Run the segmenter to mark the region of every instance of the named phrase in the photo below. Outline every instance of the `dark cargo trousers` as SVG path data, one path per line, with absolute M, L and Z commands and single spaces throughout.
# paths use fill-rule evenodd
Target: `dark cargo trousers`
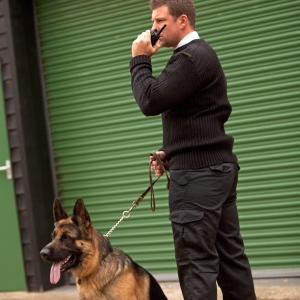
M 238 215 L 236 204 L 236 190 L 238 174 L 238 165 L 234 163 L 223 163 L 214 166 L 192 170 L 171 170 L 171 182 L 169 194 L 170 218 L 172 225 L 178 274 L 183 295 L 185 300 L 217 300 L 216 280 L 221 289 L 225 300 L 252 300 L 256 299 L 251 271 L 247 257 L 244 252 L 244 246 L 240 231 Z

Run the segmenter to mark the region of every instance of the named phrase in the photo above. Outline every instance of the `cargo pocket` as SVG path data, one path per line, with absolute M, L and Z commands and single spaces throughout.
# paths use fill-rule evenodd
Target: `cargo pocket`
M 180 260 L 191 259 L 194 257 L 201 259 L 207 256 L 206 246 L 205 245 L 203 235 L 203 227 L 202 220 L 204 216 L 204 211 L 188 210 L 182 210 L 180 211 L 175 211 L 171 212 L 169 218 L 172 223 L 172 227 L 174 239 L 176 260 Z

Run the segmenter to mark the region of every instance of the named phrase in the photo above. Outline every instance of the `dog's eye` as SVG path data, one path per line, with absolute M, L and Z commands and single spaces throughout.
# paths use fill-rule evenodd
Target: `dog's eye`
M 61 239 L 64 240 L 68 239 L 69 237 L 70 236 L 66 233 L 64 233 L 61 235 Z

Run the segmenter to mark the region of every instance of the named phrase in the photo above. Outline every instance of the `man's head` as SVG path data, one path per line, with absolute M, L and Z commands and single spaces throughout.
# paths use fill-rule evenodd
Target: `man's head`
M 190 25 L 194 30 L 195 28 L 196 16 L 196 12 L 194 4 L 192 0 L 150 0 L 150 7 L 152 11 L 160 7 L 165 5 L 168 7 L 170 15 L 173 16 L 174 20 L 175 20 L 183 14 L 187 16 L 189 20 Z
M 171 47 L 175 48 L 183 37 L 194 30 L 195 28 L 196 13 L 193 1 L 191 0 L 150 0 L 150 7 L 152 11 L 152 17 L 153 25 L 152 29 L 160 29 L 164 24 L 168 24 L 161 35 L 160 42 L 161 46 L 167 47 Z

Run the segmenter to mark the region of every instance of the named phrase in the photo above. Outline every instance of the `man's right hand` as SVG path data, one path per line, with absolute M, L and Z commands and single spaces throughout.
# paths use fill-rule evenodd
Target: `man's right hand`
M 150 30 L 146 30 L 148 31 L 144 32 L 138 36 L 136 40 L 133 42 L 132 47 L 132 57 L 134 57 L 140 55 L 146 55 L 150 57 L 160 48 L 160 43 L 158 39 L 157 43 L 153 46 L 151 44 L 151 37 Z
M 151 165 L 151 169 L 156 173 L 154 174 L 158 177 L 161 177 L 164 173 L 164 172 L 157 161 L 156 162 L 156 158 L 152 155 L 150 155 Z M 168 160 L 166 155 L 164 151 L 157 151 L 156 153 L 164 165 L 165 169 L 168 170 L 169 170 L 168 164 Z

